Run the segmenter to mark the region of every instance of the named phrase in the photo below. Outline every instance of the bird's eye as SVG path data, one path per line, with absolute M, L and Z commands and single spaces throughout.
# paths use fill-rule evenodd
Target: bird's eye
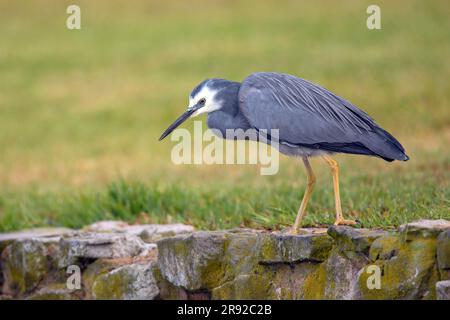
M 205 104 L 206 100 L 207 99 L 203 98 L 201 99 L 200 99 L 198 103 L 202 105 Z

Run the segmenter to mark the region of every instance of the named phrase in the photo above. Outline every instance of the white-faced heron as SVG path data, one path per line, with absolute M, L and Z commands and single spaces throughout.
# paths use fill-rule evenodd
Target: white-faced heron
M 292 231 L 297 233 L 316 180 L 308 158 L 315 156 L 321 156 L 330 167 L 333 177 L 336 212 L 335 225 L 354 225 L 355 221 L 344 219 L 340 202 L 338 172 L 338 163 L 329 156 L 334 153 L 345 153 L 380 157 L 387 161 L 400 160 L 405 161 L 409 159 L 403 147 L 393 136 L 383 129 L 367 114 L 346 100 L 318 85 L 292 75 L 268 72 L 260 72 L 249 75 L 242 83 L 219 79 L 208 79 L 199 84 L 190 94 L 190 102 L 186 112 L 182 115 L 161 135 L 160 140 L 163 139 L 188 118 L 204 113 L 208 113 L 207 122 L 208 127 L 219 131 L 223 137 L 228 129 L 250 129 L 263 130 L 279 129 L 278 150 L 285 155 L 301 157 L 307 172 L 307 186 Z

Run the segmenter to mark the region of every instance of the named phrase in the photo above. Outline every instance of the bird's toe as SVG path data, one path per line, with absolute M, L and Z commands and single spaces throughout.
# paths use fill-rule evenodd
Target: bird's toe
M 289 227 L 291 228 L 287 228 L 285 231 L 286 234 L 289 235 L 297 235 L 299 234 L 299 230 L 298 229 L 294 227 Z
M 346 225 L 353 226 L 358 224 L 358 222 L 353 220 L 339 219 L 341 220 L 336 220 L 334 223 L 334 225 Z

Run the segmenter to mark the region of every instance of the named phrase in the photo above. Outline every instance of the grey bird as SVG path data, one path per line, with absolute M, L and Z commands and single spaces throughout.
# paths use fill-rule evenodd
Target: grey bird
M 316 179 L 309 161 L 310 157 L 321 156 L 330 167 L 333 179 L 336 213 L 335 225 L 355 225 L 355 221 L 344 219 L 341 207 L 339 189 L 339 165 L 330 155 L 340 153 L 374 156 L 389 161 L 400 160 L 405 162 L 409 159 L 403 147 L 392 135 L 382 128 L 366 113 L 351 103 L 317 84 L 292 75 L 272 72 L 259 72 L 252 74 L 241 82 L 230 81 L 223 79 L 208 79 L 200 83 L 191 93 L 187 110 L 164 131 L 159 140 L 163 139 L 186 120 L 203 113 L 207 113 L 207 126 L 225 136 L 227 129 L 253 129 L 258 131 L 278 129 L 278 151 L 286 155 L 300 157 L 305 165 L 307 173 L 307 186 L 291 232 L 296 234 L 306 211 L 306 207 Z

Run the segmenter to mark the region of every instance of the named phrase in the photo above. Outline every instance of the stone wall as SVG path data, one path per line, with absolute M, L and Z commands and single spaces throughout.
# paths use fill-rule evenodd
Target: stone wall
M 243 229 L 220 231 L 194 231 L 190 225 L 128 225 L 122 222 L 100 222 L 80 230 L 58 229 L 38 229 L 14 233 L 0 234 L 0 285 L 2 299 L 269 299 L 450 299 L 450 220 L 423 220 L 401 226 L 397 231 L 358 229 L 342 226 L 333 226 L 327 229 L 302 229 L 299 235 Z

